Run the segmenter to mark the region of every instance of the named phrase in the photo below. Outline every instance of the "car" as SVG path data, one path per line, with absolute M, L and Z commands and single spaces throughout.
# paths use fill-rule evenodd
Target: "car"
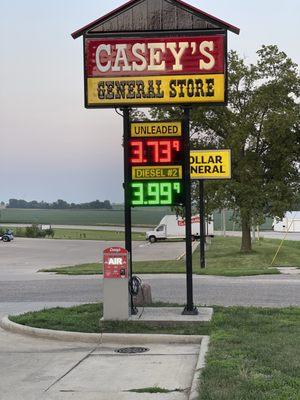
M 0 236 L 0 240 L 2 240 L 4 242 L 9 242 L 13 240 L 14 240 L 13 232 L 11 230 L 7 230 L 5 233 Z

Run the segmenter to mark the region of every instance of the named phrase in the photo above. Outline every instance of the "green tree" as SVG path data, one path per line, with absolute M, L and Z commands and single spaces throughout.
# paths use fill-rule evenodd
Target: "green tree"
M 228 107 L 200 107 L 193 109 L 191 114 L 192 128 L 192 147 L 199 149 L 228 148 L 232 150 L 232 180 L 225 181 L 206 182 L 207 205 L 209 210 L 220 208 L 232 208 L 242 224 L 242 238 L 241 251 L 251 251 L 251 225 L 261 223 L 266 216 L 282 216 L 285 211 L 292 209 L 299 195 L 300 129 L 300 109 L 299 105 L 300 83 L 298 68 L 286 54 L 278 50 L 277 46 L 264 46 L 259 50 L 256 64 L 247 65 L 234 51 L 229 52 L 228 59 L 229 76 L 228 81 Z M 178 117 L 179 109 L 169 108 L 163 111 L 159 109 L 152 109 L 152 116 L 157 118 Z
M 285 53 L 279 51 L 276 46 L 263 46 L 258 52 L 257 64 L 248 66 L 235 52 L 229 52 L 229 101 L 227 107 L 209 109 L 199 108 L 193 115 L 193 130 L 199 132 L 197 147 L 204 147 L 231 148 L 233 157 L 233 175 L 232 180 L 225 183 L 219 182 L 208 184 L 208 192 L 211 203 L 219 206 L 233 208 L 241 221 L 242 229 L 242 238 L 241 251 L 251 251 L 251 238 L 250 229 L 252 224 L 260 223 L 267 216 L 282 216 L 286 210 L 292 209 L 299 192 L 299 164 L 300 158 L 299 109 L 300 82 L 298 68 Z

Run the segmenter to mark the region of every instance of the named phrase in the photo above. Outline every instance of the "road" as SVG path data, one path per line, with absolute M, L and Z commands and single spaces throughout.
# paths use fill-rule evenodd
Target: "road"
M 233 305 L 273 307 L 300 306 L 300 276 L 277 276 L 247 277 L 235 278 L 204 276 L 194 276 L 194 299 L 196 304 L 207 305 L 220 305 L 229 306 Z M 20 305 L 23 311 L 26 303 L 36 304 L 35 309 L 40 306 L 68 303 L 72 304 L 77 303 L 97 302 L 102 300 L 102 277 L 98 276 L 82 277 L 71 277 L 52 275 L 40 275 L 28 281 L 0 281 L 0 312 L 5 313 L 6 308 L 14 313 L 14 304 L 17 312 Z M 153 300 L 158 301 L 173 302 L 184 304 L 186 299 L 185 275 L 147 275 L 142 276 L 143 280 L 151 285 Z
M 0 276 L 1 280 L 25 280 L 29 277 L 31 280 L 35 272 L 41 268 L 61 266 L 66 266 L 87 263 L 96 263 L 102 261 L 103 250 L 108 247 L 115 246 L 125 246 L 123 241 L 117 242 L 97 241 L 87 240 L 83 241 L 77 240 L 30 239 L 22 238 L 16 238 L 13 242 L 7 243 L 0 242 Z M 185 248 L 185 242 L 172 242 L 151 244 L 147 242 L 132 242 L 133 261 L 156 260 L 167 260 L 179 258 L 184 252 Z
M 100 262 L 102 258 L 102 253 L 105 248 L 113 246 L 124 246 L 124 242 L 78 241 L 67 240 L 33 239 L 16 238 L 13 242 L 9 243 L 0 242 L 0 316 L 5 314 L 23 312 L 57 305 L 66 306 L 83 302 L 96 301 L 102 298 L 101 278 L 94 276 L 82 279 L 78 277 L 72 278 L 37 272 L 41 268 L 96 262 Z M 146 242 L 133 242 L 133 259 L 138 261 L 147 260 L 163 260 L 176 259 L 184 253 L 185 243 L 181 242 L 151 244 Z
M 125 230 L 124 226 L 91 226 L 85 225 L 87 226 L 77 225 L 52 225 L 53 229 L 73 229 L 96 230 L 119 231 L 123 232 Z M 300 232 L 295 232 L 289 233 L 269 231 L 261 231 L 259 235 L 262 238 L 278 239 L 281 240 L 283 239 L 295 241 L 300 241 Z M 152 228 L 146 227 L 132 227 L 132 232 L 136 232 L 143 233 Z M 237 237 L 241 237 L 241 231 L 226 231 L 227 236 Z M 29 224 L 6 224 L 5 227 L 12 227 L 10 228 L 19 227 L 23 227 L 32 226 Z M 215 231 L 215 236 L 223 236 L 223 231 Z
M 115 243 L 92 241 L 74 241 L 30 239 L 18 239 L 12 243 L 0 243 L 0 315 L 57 305 L 66 305 L 89 302 L 94 302 L 102 300 L 102 276 L 74 277 L 60 276 L 54 274 L 36 273 L 39 268 L 88 262 L 96 262 L 100 260 L 103 249 L 115 245 L 123 245 L 123 242 Z M 300 306 L 300 276 L 265 276 L 232 278 L 195 275 L 194 280 L 194 300 L 196 304 L 217 305 L 229 305 L 276 307 L 280 307 L 292 305 Z M 185 275 L 144 275 L 143 280 L 151 285 L 153 298 L 156 301 L 186 303 L 186 288 Z M 134 260 L 157 259 L 176 259 L 184 250 L 184 243 L 157 243 L 152 245 L 142 242 L 133 242 Z

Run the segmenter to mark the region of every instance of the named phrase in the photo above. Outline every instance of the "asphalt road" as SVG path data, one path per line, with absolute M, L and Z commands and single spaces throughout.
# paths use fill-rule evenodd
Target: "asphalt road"
M 66 266 L 87 263 L 94 263 L 102 261 L 103 250 L 108 247 L 115 246 L 120 246 L 124 247 L 124 242 L 113 242 L 85 240 L 86 241 L 74 240 L 31 239 L 17 238 L 9 243 L 4 243 L 0 241 L 0 276 L 1 280 L 19 280 L 32 279 L 33 274 L 39 269 L 49 267 Z M 150 244 L 149 242 L 132 242 L 133 261 L 154 260 L 166 260 L 175 259 L 183 254 L 185 250 L 185 242 L 169 242 Z
M 262 238 L 269 238 L 283 240 L 281 239 L 296 241 L 300 241 L 300 232 L 290 232 L 286 234 L 285 232 L 262 231 L 258 234 Z M 125 230 L 124 226 L 93 226 L 71 225 L 52 225 L 53 229 L 57 228 L 58 229 L 77 229 L 94 230 L 121 231 Z M 136 232 L 143 233 L 147 231 L 151 230 L 151 228 L 143 227 L 132 227 L 132 232 Z M 241 237 L 241 231 L 226 231 L 226 236 Z M 17 227 L 21 227 L 32 226 L 29 224 L 5 224 L 6 227 L 10 226 L 12 228 Z M 219 236 L 223 236 L 223 231 L 214 231 L 215 235 Z M 257 237 L 257 231 L 256 233 L 256 239 Z
M 60 276 L 54 274 L 36 273 L 38 269 L 49 266 L 66 265 L 85 262 L 96 262 L 100 260 L 103 249 L 117 243 L 85 241 L 43 240 L 33 239 L 18 239 L 12 243 L 0 243 L 0 315 L 57 305 L 69 305 L 102 300 L 102 276 L 74 277 Z M 282 307 L 291 305 L 300 306 L 300 276 L 276 275 L 278 276 L 266 276 L 234 278 L 206 276 L 194 276 L 194 303 L 204 305 L 238 305 L 245 306 Z M 142 278 L 151 285 L 153 300 L 158 301 L 185 303 L 186 299 L 186 286 L 185 275 L 147 275 Z M 184 251 L 184 243 L 163 243 L 151 245 L 141 242 L 135 242 L 133 246 L 134 252 L 134 259 L 174 259 Z
M 203 276 L 194 276 L 194 299 L 196 304 L 207 305 L 222 305 L 229 306 L 233 305 L 250 306 L 279 307 L 294 305 L 300 307 L 300 276 L 275 276 L 245 277 L 236 278 Z M 24 302 L 41 303 L 75 303 L 96 302 L 102 299 L 102 277 L 98 276 L 82 277 L 72 277 L 49 275 L 38 279 L 23 281 L 0 281 L 0 303 L 20 303 Z M 158 301 L 185 303 L 186 295 L 185 275 L 144 275 L 143 280 L 151 285 L 153 300 Z

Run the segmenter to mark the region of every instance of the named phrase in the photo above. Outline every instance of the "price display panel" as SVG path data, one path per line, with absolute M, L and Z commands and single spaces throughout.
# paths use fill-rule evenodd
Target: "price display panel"
M 152 165 L 171 164 L 175 164 L 182 163 L 183 158 L 183 154 L 182 143 L 180 139 L 162 139 L 153 138 L 149 139 L 139 139 L 130 141 L 130 161 L 131 165 Z
M 183 186 L 182 181 L 174 181 L 170 182 L 168 181 L 159 182 L 150 181 L 142 182 L 131 182 L 131 200 L 132 206 L 171 206 L 175 204 L 182 204 L 183 200 Z
M 131 126 L 131 137 L 129 141 L 128 161 L 130 166 L 131 176 L 130 188 L 131 194 L 131 207 L 156 206 L 169 206 L 182 205 L 184 202 L 184 186 L 183 182 L 184 170 L 184 149 L 181 122 L 151 123 L 144 123 L 133 123 Z

